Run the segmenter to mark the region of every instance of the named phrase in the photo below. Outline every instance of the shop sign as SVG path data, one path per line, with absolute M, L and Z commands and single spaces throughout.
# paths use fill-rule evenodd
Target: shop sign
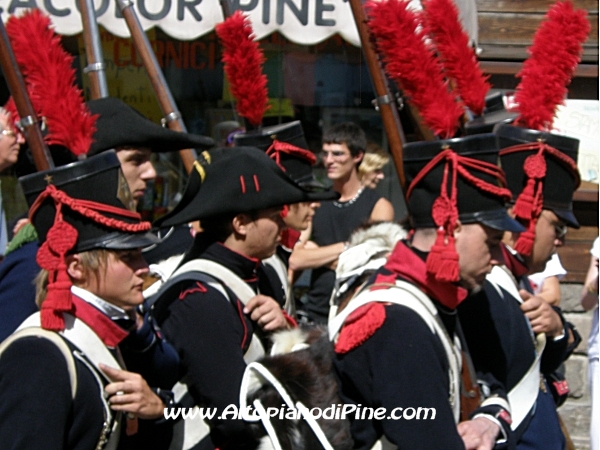
M 337 33 L 352 44 L 359 46 L 360 42 L 348 0 L 227 0 L 232 11 L 241 10 L 250 16 L 257 39 L 261 39 L 276 30 L 293 42 L 308 45 L 315 44 L 324 40 Z M 215 26 L 223 20 L 220 0 L 131 0 L 144 30 L 157 26 L 173 38 L 181 40 L 193 40 L 213 30 Z M 10 14 L 19 14 L 26 9 L 39 8 L 50 15 L 56 30 L 59 34 L 70 35 L 80 33 L 82 29 L 78 0 L 0 0 L 0 15 L 5 22 Z M 94 0 L 94 6 L 99 23 L 114 35 L 121 37 L 129 37 L 129 32 L 114 0 Z

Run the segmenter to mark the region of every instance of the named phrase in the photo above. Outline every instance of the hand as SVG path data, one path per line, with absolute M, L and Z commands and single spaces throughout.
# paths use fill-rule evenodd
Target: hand
M 288 323 L 283 314 L 280 306 L 273 298 L 260 294 L 253 297 L 249 300 L 244 309 L 244 314 L 250 314 L 250 318 L 258 324 L 264 331 L 271 331 L 288 328 Z
M 534 295 L 524 290 L 520 290 L 519 292 L 523 301 L 521 305 L 521 309 L 529 320 L 532 328 L 535 334 L 544 333 L 549 337 L 560 336 L 563 332 L 563 325 L 559 315 L 551 306 L 540 297 Z
M 459 423 L 457 426 L 458 431 L 465 445 L 465 450 L 490 450 L 494 447 L 497 436 L 500 431 L 500 427 L 494 422 L 483 417 L 479 417 L 472 420 Z
M 145 380 L 139 374 L 112 368 L 100 363 L 100 369 L 113 381 L 105 387 L 111 409 L 115 411 L 120 411 L 133 414 L 142 419 L 155 419 L 162 416 L 165 406 L 161 399 L 152 391 Z

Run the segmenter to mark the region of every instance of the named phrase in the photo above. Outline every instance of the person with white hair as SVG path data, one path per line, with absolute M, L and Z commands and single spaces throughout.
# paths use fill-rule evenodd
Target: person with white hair
M 17 162 L 18 157 L 21 144 L 25 142 L 23 135 L 16 129 L 12 123 L 10 113 L 0 106 L 0 173 Z M 8 241 L 8 236 L 7 223 L 2 201 L 2 195 L 0 189 L 0 260 L 3 258 Z

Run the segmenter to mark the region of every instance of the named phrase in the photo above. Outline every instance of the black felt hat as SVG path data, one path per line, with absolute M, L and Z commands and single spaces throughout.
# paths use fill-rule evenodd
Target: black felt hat
M 206 218 L 248 212 L 307 201 L 307 194 L 301 187 L 285 174 L 277 164 L 262 151 L 254 147 L 232 147 L 214 149 L 203 152 L 195 163 L 182 199 L 171 212 L 156 221 L 155 226 L 172 226 Z
M 507 111 L 504 104 L 504 99 L 505 91 L 497 91 L 486 96 L 485 108 L 483 114 L 467 122 L 464 126 L 465 134 L 468 135 L 488 133 L 492 132 L 495 125 L 503 123 L 512 123 L 518 115 L 518 113 Z
M 214 143 L 213 139 L 203 136 L 173 131 L 154 123 L 133 108 L 116 98 L 108 97 L 85 102 L 91 113 L 99 115 L 96 125 L 97 130 L 93 137 L 94 141 L 88 153 L 90 156 L 109 149 L 125 146 L 150 148 L 152 152 L 169 152 L 189 148 L 204 149 L 212 147 Z
M 418 228 L 438 227 L 433 218 L 433 206 L 442 189 L 445 168 L 452 155 L 440 156 L 442 151 L 450 151 L 462 158 L 468 158 L 463 165 L 472 177 L 494 188 L 495 193 L 487 192 L 460 174 L 456 181 L 456 205 L 459 220 L 463 223 L 473 223 L 478 222 L 498 230 L 522 231 L 523 227 L 506 214 L 506 203 L 509 199 L 510 194 L 507 190 L 501 191 L 499 185 L 503 175 L 497 166 L 498 160 L 498 141 L 495 135 L 489 133 L 454 139 L 411 143 L 404 146 L 404 165 L 408 184 L 413 183 L 416 178 L 420 178 L 408 193 L 408 207 L 413 225 Z M 451 174 L 445 185 L 446 192 L 450 194 L 452 179 Z M 490 166 L 494 172 L 488 173 L 483 170 Z M 432 165 L 431 161 L 436 157 L 440 158 L 438 162 Z
M 60 214 L 63 220 L 77 230 L 76 242 L 69 248 L 68 253 L 75 253 L 99 248 L 114 249 L 126 249 L 143 247 L 157 242 L 157 238 L 148 232 L 150 223 L 141 221 L 140 215 L 133 211 L 133 204 L 131 194 L 120 168 L 120 163 L 114 151 L 108 151 L 87 159 L 54 169 L 25 176 L 19 179 L 29 206 L 37 205 L 30 212 L 30 218 L 37 232 L 40 242 L 46 242 L 49 231 L 58 221 L 56 204 L 60 204 Z
M 41 306 L 41 326 L 46 329 L 60 331 L 66 327 L 63 313 L 73 313 L 71 290 L 72 283 L 68 274 L 66 259 L 67 255 L 96 249 L 128 249 L 139 248 L 155 243 L 158 239 L 149 232 L 151 223 L 141 221 L 141 216 L 125 206 L 133 204 L 131 194 L 120 168 L 120 163 L 114 151 L 109 151 L 87 159 L 51 170 L 25 176 L 19 179 L 30 208 L 29 217 L 37 232 L 41 245 L 35 258 L 39 265 L 48 272 L 47 294 Z
M 317 180 L 313 174 L 312 167 L 316 161 L 316 157 L 308 148 L 300 121 L 294 121 L 288 123 L 271 126 L 253 130 L 235 135 L 234 140 L 236 145 L 256 147 L 264 151 L 295 181 L 307 192 L 309 200 L 320 201 L 335 200 L 339 198 L 339 194 L 333 191 Z
M 516 221 L 509 217 L 506 211 L 506 202 L 510 200 L 510 191 L 505 187 L 504 176 L 497 164 L 498 158 L 498 146 L 497 137 L 493 134 L 484 134 L 455 139 L 407 144 L 404 148 L 404 164 L 407 181 L 409 185 L 406 194 L 410 217 L 415 228 L 437 228 L 437 238 L 428 255 L 426 262 L 427 272 L 440 281 L 451 282 L 460 281 L 459 256 L 455 250 L 454 233 L 460 219 L 461 224 L 479 223 L 495 229 L 520 232 L 525 229 Z
M 579 224 L 573 213 L 573 194 L 580 184 L 580 177 L 577 165 L 579 141 L 577 139 L 510 125 L 499 125 L 494 129 L 499 139 L 501 165 L 506 174 L 508 186 L 512 193 L 515 204 L 514 210 L 517 217 L 534 223 L 542 208 L 551 210 L 570 227 L 579 228 Z

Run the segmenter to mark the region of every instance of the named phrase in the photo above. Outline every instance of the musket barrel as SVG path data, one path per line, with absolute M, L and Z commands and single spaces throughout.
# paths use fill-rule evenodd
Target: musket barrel
M 82 19 L 83 31 L 83 36 L 86 52 L 87 65 L 83 72 L 88 74 L 90 78 L 91 99 L 106 98 L 109 94 L 107 85 L 104 61 L 97 21 L 92 0 L 79 0 L 79 5 Z
M 19 114 L 21 118 L 20 122 L 28 144 L 33 156 L 35 165 L 38 171 L 43 171 L 55 168 L 48 147 L 44 141 L 36 114 L 28 94 L 24 80 L 20 71 L 5 28 L 4 23 L 0 19 L 0 63 L 11 94 L 13 97 Z
M 390 94 L 387 86 L 379 60 L 372 46 L 370 35 L 366 22 L 366 18 L 361 0 L 351 0 L 349 1 L 361 41 L 362 49 L 373 84 L 376 95 L 377 106 L 381 115 L 385 131 L 388 138 L 389 146 L 402 189 L 404 190 L 406 184 L 403 166 L 402 151 L 405 139 L 395 100 Z
M 117 0 L 117 4 L 123 16 L 130 31 L 133 41 L 146 69 L 164 116 L 163 123 L 167 125 L 170 129 L 181 132 L 186 132 L 186 128 L 163 75 L 151 45 L 145 33 L 133 8 L 133 3 L 129 0 Z M 187 173 L 191 172 L 194 162 L 197 158 L 196 152 L 192 149 L 186 149 L 178 151 Z

